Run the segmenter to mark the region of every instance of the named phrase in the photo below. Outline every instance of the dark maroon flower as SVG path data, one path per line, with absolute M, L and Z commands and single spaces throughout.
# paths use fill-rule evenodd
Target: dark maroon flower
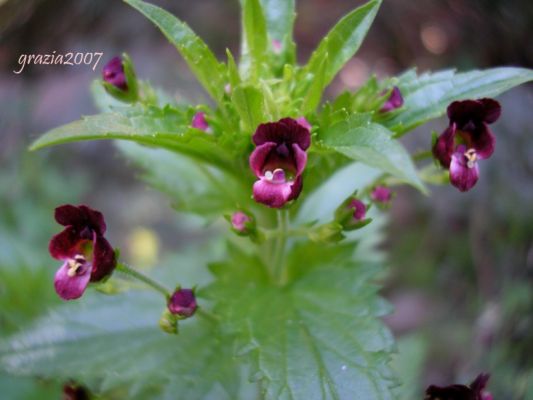
M 195 295 L 193 289 L 177 289 L 172 295 L 169 300 L 168 305 L 168 310 L 172 313 L 184 318 L 190 317 L 196 312 L 197 306 Z
M 501 108 L 498 102 L 492 99 L 485 98 L 477 100 L 456 101 L 450 104 L 447 111 L 450 123 L 446 130 L 439 136 L 433 147 L 433 154 L 443 167 L 450 169 L 450 179 L 452 184 L 462 191 L 466 191 L 472 188 L 477 181 L 479 173 L 476 160 L 487 159 L 494 153 L 495 139 L 488 125 L 496 121 L 501 113 Z
M 104 237 L 106 227 L 103 214 L 84 205 L 77 206 L 69 205 L 63 205 L 55 209 L 55 220 L 66 228 L 52 238 L 49 245 L 50 254 L 55 258 L 64 262 L 56 273 L 54 283 L 56 291 L 61 298 L 68 300 L 79 298 L 84 292 L 89 282 L 98 282 L 110 275 L 117 264 L 113 248 Z
M 448 168 L 451 161 L 452 154 L 458 144 L 464 144 L 468 149 L 475 149 L 478 159 L 486 159 L 490 157 L 494 151 L 495 139 L 488 125 L 496 121 L 499 117 L 501 113 L 501 108 L 499 103 L 493 99 L 486 98 L 478 100 L 453 101 L 448 107 L 447 113 L 450 121 L 449 126 L 439 137 L 433 149 L 434 156 L 438 159 L 443 167 Z
M 62 400 L 89 400 L 90 396 L 88 390 L 84 387 L 75 383 L 68 383 L 63 386 L 63 395 Z
M 492 400 L 492 396 L 484 390 L 491 375 L 482 373 L 478 375 L 474 381 L 469 386 L 457 384 L 444 387 L 441 387 L 433 385 L 429 386 L 426 390 L 426 395 L 425 400 Z
M 102 73 L 103 80 L 106 82 L 123 91 L 127 91 L 128 89 L 127 81 L 125 73 L 122 59 L 120 57 L 116 56 L 109 61 L 104 67 Z
M 400 90 L 397 86 L 394 86 L 389 97 L 383 105 L 380 110 L 380 112 L 389 112 L 401 107 L 403 105 L 404 101 L 403 97 Z
M 381 185 L 377 185 L 379 186 L 374 187 L 370 195 L 370 196 L 372 200 L 373 201 L 377 203 L 385 204 L 389 203 L 392 199 L 392 193 L 391 189 L 386 186 Z
M 278 121 L 259 125 L 253 136 L 253 142 L 257 145 L 250 157 L 250 167 L 258 178 L 253 187 L 253 194 L 255 201 L 273 208 L 280 208 L 288 202 L 298 197 L 302 188 L 302 174 L 307 162 L 307 155 L 305 151 L 310 145 L 311 140 L 310 131 L 296 120 L 289 118 L 285 118 Z
M 353 199 L 349 204 L 349 208 L 353 209 L 353 219 L 355 222 L 359 222 L 365 219 L 366 213 L 366 206 L 361 200 L 357 199 Z
M 208 131 L 210 127 L 205 118 L 205 113 L 203 112 L 197 112 L 193 117 L 191 124 L 192 127 L 200 130 L 207 131 Z

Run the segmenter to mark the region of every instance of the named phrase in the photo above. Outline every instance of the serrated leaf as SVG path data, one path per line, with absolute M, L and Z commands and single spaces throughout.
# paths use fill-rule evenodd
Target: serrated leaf
M 251 86 L 240 86 L 233 90 L 232 99 L 234 105 L 241 119 L 244 131 L 248 132 L 252 134 L 260 123 L 265 122 L 267 118 L 265 117 L 264 112 L 265 105 L 263 93 L 258 88 Z
M 454 100 L 475 99 L 485 97 L 494 97 L 516 86 L 533 80 L 533 70 L 521 68 L 502 67 L 483 70 L 477 70 L 461 73 L 457 73 L 453 70 L 440 71 L 435 73 L 425 73 L 419 76 L 412 70 L 399 77 L 397 85 L 400 87 L 404 100 L 403 110 L 384 123 L 392 130 L 401 135 L 430 119 L 436 118 L 444 114 L 448 105 Z
M 258 259 L 234 249 L 228 262 L 216 265 L 212 268 L 218 279 L 206 292 L 211 297 L 222 300 L 217 309 L 229 330 L 238 333 L 239 354 L 248 357 L 253 363 L 252 378 L 261 382 L 265 399 L 340 399 L 381 400 L 392 399 L 390 388 L 392 382 L 387 364 L 393 341 L 389 332 L 377 318 L 387 310 L 376 295 L 376 288 L 368 282 L 376 271 L 375 266 L 351 265 L 341 263 L 315 268 L 288 286 L 282 287 L 270 284 L 264 272 L 265 268 Z
M 345 121 L 338 122 L 325 130 L 321 135 L 324 145 L 350 158 L 381 170 L 424 191 L 424 186 L 419 178 L 415 167 L 409 155 L 403 146 L 396 140 L 392 138 L 392 132 L 380 124 L 363 121 L 359 118 L 353 117 Z
M 188 125 L 190 121 L 185 121 L 182 113 L 169 107 L 162 109 L 153 107 L 146 109 L 126 109 L 123 114 L 115 113 L 107 113 L 84 117 L 83 119 L 56 128 L 44 134 L 31 144 L 30 150 L 37 150 L 49 146 L 66 143 L 87 140 L 112 139 L 119 139 L 131 141 L 141 144 L 162 148 L 187 155 L 222 168 L 228 168 L 231 163 L 217 145 L 216 141 L 213 136 L 191 129 Z
M 206 166 L 202 166 L 187 157 L 181 156 L 162 149 L 156 149 L 140 146 L 134 143 L 120 142 L 118 146 L 124 156 L 140 167 L 143 172 L 142 178 L 152 186 L 170 196 L 174 207 L 181 211 L 190 212 L 197 214 L 205 218 L 217 217 L 225 213 L 234 211 L 240 204 L 244 204 L 250 197 L 249 191 L 244 191 L 235 178 L 224 173 L 217 169 Z
M 357 52 L 373 21 L 381 4 L 381 0 L 373 0 L 354 10 L 342 18 L 321 41 L 318 47 L 313 53 L 307 65 L 304 69 L 304 73 L 309 73 L 316 76 L 323 60 L 327 55 L 329 59 L 324 79 L 324 87 L 331 82 L 331 81 L 346 62 Z
M 192 31 L 188 25 L 180 20 L 170 13 L 154 5 L 138 0 L 123 0 L 127 3 L 139 11 L 154 23 L 177 49 L 183 57 L 199 81 L 213 98 L 218 101 L 222 98 L 225 84 L 223 73 L 223 68 L 207 45 Z
M 216 326 L 198 316 L 180 324 L 180 334 L 176 336 L 163 333 L 157 326 L 158 317 L 165 305 L 161 298 L 151 293 L 130 292 L 111 297 L 99 294 L 85 295 L 83 301 L 65 304 L 54 313 L 42 319 L 30 330 L 15 336 L 0 345 L 0 368 L 14 375 L 47 377 L 64 380 L 74 379 L 87 384 L 95 391 L 107 390 L 128 385 L 130 395 L 150 388 L 150 398 L 234 399 L 239 383 L 239 371 L 230 354 L 230 346 L 218 336 Z

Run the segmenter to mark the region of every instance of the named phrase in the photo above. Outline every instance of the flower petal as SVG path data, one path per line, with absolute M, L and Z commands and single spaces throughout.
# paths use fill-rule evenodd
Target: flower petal
M 269 142 L 273 142 L 279 144 L 286 143 L 287 145 L 298 144 L 302 150 L 306 150 L 310 145 L 311 138 L 310 135 L 310 131 L 295 120 L 291 118 L 284 118 L 278 121 L 260 124 L 253 136 L 253 141 L 257 146 Z
M 91 282 L 96 282 L 101 280 L 113 272 L 116 265 L 116 259 L 114 250 L 108 241 L 103 237 L 95 234 L 94 241 L 93 260 L 92 262 L 93 266 L 91 274 Z
M 95 231 L 99 235 L 104 235 L 106 228 L 104 217 L 102 213 L 89 207 L 85 205 L 80 205 L 79 208 L 85 216 L 85 220 L 88 227 Z
M 470 190 L 476 183 L 479 177 L 479 170 L 477 162 L 475 162 L 472 168 L 468 167 L 464 154 L 466 150 L 465 146 L 458 146 L 457 151 L 453 153 L 449 171 L 450 173 L 450 180 L 452 184 L 462 192 Z
M 72 225 L 75 226 L 79 226 L 85 224 L 86 221 L 84 212 L 77 207 L 69 204 L 65 204 L 56 208 L 54 214 L 55 220 L 60 224 L 64 226 Z
M 72 300 L 81 297 L 85 290 L 89 282 L 91 274 L 91 269 L 87 268 L 82 274 L 72 276 L 68 276 L 69 266 L 66 261 L 58 270 L 55 275 L 54 284 L 57 293 L 63 300 Z
M 298 182 L 300 188 L 296 185 L 293 189 L 293 185 L 297 182 L 274 183 L 269 181 L 264 178 L 261 178 L 253 184 L 253 196 L 255 201 L 272 208 L 279 208 L 298 195 L 301 189 L 301 182 Z M 297 190 L 298 192 L 295 196 L 293 190 Z
M 448 168 L 450 164 L 453 151 L 454 151 L 454 142 L 456 131 L 456 126 L 453 122 L 438 138 L 432 150 L 434 156 L 440 163 L 444 168 Z
M 123 62 L 120 57 L 116 56 L 109 61 L 103 68 L 102 73 L 102 77 L 104 81 L 122 90 L 127 91 L 128 87 L 124 70 Z
M 479 100 L 482 104 L 484 110 L 483 113 L 483 121 L 489 124 L 493 123 L 498 120 L 501 114 L 501 106 L 499 102 L 493 99 L 489 98 L 484 98 Z
M 277 147 L 277 144 L 272 142 L 267 142 L 257 146 L 251 154 L 249 160 L 250 167 L 258 178 L 263 175 L 263 168 L 267 159 L 270 155 L 273 150 Z
M 471 135 L 471 146 L 475 149 L 479 159 L 486 159 L 490 157 L 493 153 L 495 148 L 495 137 L 490 129 L 486 123 L 482 123 L 481 128 L 476 133 Z
M 299 145 L 295 143 L 292 146 L 293 151 L 294 155 L 294 159 L 296 167 L 296 176 L 300 177 L 306 167 L 307 159 L 307 153 L 299 147 Z
M 59 260 L 64 260 L 82 252 L 79 250 L 86 241 L 80 238 L 78 230 L 76 228 L 69 226 L 62 231 L 58 234 L 54 235 L 50 241 L 49 246 L 49 251 L 52 257 Z

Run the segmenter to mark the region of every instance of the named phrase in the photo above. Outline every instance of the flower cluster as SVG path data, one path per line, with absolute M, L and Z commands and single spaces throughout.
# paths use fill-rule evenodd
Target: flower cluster
M 307 162 L 307 156 L 306 151 L 311 143 L 310 125 L 304 118 L 297 120 L 290 118 L 284 118 L 276 122 L 272 122 L 259 125 L 252 138 L 256 147 L 250 156 L 250 166 L 258 179 L 253 186 L 253 198 L 258 202 L 273 208 L 281 208 L 288 202 L 297 198 L 302 190 L 303 182 L 302 174 Z
M 64 262 L 56 273 L 54 282 L 56 291 L 61 298 L 69 300 L 81 297 L 89 283 L 102 281 L 112 273 L 116 265 L 116 259 L 114 250 L 104 236 L 106 230 L 106 226 L 103 215 L 99 212 L 84 205 L 77 206 L 69 205 L 63 205 L 55 209 L 55 218 L 58 223 L 65 226 L 64 230 L 52 238 L 49 245 L 50 254 L 57 259 Z
M 478 100 L 455 101 L 448 106 L 449 127 L 438 137 L 433 147 L 434 156 L 444 168 L 449 169 L 451 183 L 462 192 L 470 190 L 477 182 L 479 175 L 478 160 L 487 159 L 494 153 L 495 139 L 488 125 L 494 122 L 499 118 L 501 111 L 500 103 L 492 99 L 485 98 Z

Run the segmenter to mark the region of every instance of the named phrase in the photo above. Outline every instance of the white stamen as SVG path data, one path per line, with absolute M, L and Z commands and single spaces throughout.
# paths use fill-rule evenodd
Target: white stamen
M 265 179 L 269 181 L 273 181 L 272 180 L 274 176 L 273 172 L 271 171 L 266 171 L 264 175 Z
M 468 149 L 464 154 L 464 155 L 467 160 L 467 167 L 471 169 L 475 167 L 477 159 L 477 155 L 475 149 Z
M 70 259 L 67 261 L 68 267 L 67 275 L 70 277 L 75 277 L 85 262 L 86 260 L 84 256 L 79 254 L 74 256 L 74 258 Z

